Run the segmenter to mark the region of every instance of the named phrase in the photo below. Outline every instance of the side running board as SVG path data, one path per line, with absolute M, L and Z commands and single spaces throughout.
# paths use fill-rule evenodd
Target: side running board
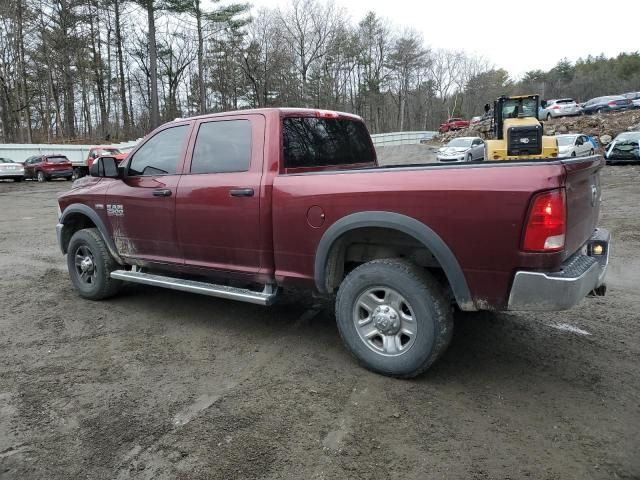
M 266 285 L 262 292 L 203 282 L 170 277 L 140 272 L 138 271 L 116 270 L 111 273 L 111 278 L 136 283 L 201 294 L 216 297 L 241 301 L 261 305 L 270 305 L 274 300 L 277 294 L 276 289 L 271 285 Z

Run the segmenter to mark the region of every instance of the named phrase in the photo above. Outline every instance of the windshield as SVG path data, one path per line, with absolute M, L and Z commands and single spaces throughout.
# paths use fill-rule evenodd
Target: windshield
M 615 139 L 617 143 L 618 142 L 639 141 L 640 141 L 640 132 L 631 132 L 629 133 L 625 133 L 621 134 Z
M 459 139 L 454 139 L 449 142 L 447 146 L 448 147 L 470 147 L 473 139 L 467 138 L 457 138 Z
M 16 163 L 13 160 L 6 158 L 0 158 L 0 163 Z
M 566 146 L 573 145 L 575 141 L 576 137 L 574 136 L 556 136 L 557 140 L 558 146 Z
M 102 151 L 101 155 L 118 155 L 121 153 L 118 149 L 114 148 L 103 148 Z
M 537 109 L 536 100 L 532 98 L 523 98 L 521 99 L 509 99 L 504 101 L 503 106 L 503 118 L 512 118 L 533 117 L 537 117 Z

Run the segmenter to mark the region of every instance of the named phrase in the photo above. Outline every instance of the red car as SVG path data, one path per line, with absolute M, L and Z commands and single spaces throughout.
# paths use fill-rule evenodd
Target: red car
M 114 295 L 127 281 L 267 305 L 288 287 L 305 288 L 335 298 L 336 319 L 341 336 L 352 353 L 368 368 L 388 375 L 410 377 L 424 371 L 443 353 L 452 337 L 453 307 L 463 310 L 567 310 L 593 290 L 603 294 L 609 249 L 609 233 L 597 227 L 600 204 L 599 174 L 605 162 L 599 157 L 529 162 L 488 161 L 476 164 L 378 167 L 375 150 L 363 121 L 352 114 L 302 109 L 262 109 L 217 114 L 178 120 L 162 126 L 143 139 L 120 167 L 112 157 L 99 157 L 95 174 L 59 197 L 60 213 L 57 234 L 73 285 L 81 297 L 96 300 Z
M 41 155 L 29 157 L 24 163 L 25 178 L 30 178 L 41 182 L 48 181 L 55 178 L 64 178 L 68 180 L 72 180 L 73 172 L 72 164 L 65 155 L 50 154 L 52 155 Z
M 459 118 L 449 118 L 445 123 L 441 124 L 438 130 L 441 133 L 445 133 L 449 131 L 459 130 L 470 126 L 470 122 Z

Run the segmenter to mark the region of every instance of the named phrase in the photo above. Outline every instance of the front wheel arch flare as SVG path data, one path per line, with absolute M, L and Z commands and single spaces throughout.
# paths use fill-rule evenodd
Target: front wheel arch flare
M 316 287 L 321 293 L 330 293 L 327 283 L 328 273 L 328 262 L 333 246 L 346 233 L 355 229 L 370 227 L 380 227 L 400 231 L 414 238 L 428 248 L 442 268 L 450 285 L 457 303 L 461 310 L 470 311 L 476 310 L 463 272 L 455 256 L 439 235 L 423 223 L 411 217 L 393 212 L 379 211 L 370 211 L 351 214 L 342 218 L 331 225 L 325 232 L 321 238 L 316 251 L 315 261 L 314 276 Z
M 110 254 L 119 264 L 123 265 L 124 263 L 119 255 L 114 241 L 109 231 L 100 216 L 91 208 L 84 204 L 74 204 L 67 206 L 59 220 L 60 224 L 64 225 L 62 237 L 61 248 L 63 253 L 67 253 L 67 249 L 70 239 L 77 229 L 71 227 L 74 218 L 82 217 L 87 219 L 98 231 L 105 243 Z

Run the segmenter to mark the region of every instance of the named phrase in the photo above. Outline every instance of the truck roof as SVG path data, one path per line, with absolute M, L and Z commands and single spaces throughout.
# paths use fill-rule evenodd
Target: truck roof
M 173 121 L 196 120 L 194 119 L 212 118 L 231 115 L 252 114 L 259 114 L 272 115 L 276 112 L 280 117 L 299 116 L 338 117 L 346 117 L 362 121 L 361 117 L 351 113 L 331 110 L 287 107 L 271 108 L 246 109 L 206 114 L 184 118 L 177 118 Z

